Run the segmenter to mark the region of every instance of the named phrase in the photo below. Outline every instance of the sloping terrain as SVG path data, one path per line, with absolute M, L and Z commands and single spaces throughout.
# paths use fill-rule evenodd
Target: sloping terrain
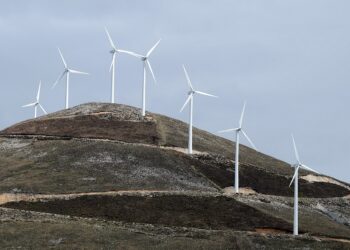
M 198 129 L 194 129 L 194 155 L 186 155 L 187 135 L 187 124 L 162 115 L 147 113 L 145 118 L 141 118 L 139 109 L 128 106 L 115 104 L 89 103 L 16 124 L 0 132 L 0 206 L 0 210 L 2 246 L 25 246 L 30 238 L 21 238 L 19 232 L 28 233 L 33 238 L 37 248 L 73 246 L 77 248 L 84 248 L 84 242 L 95 233 L 100 236 L 90 248 L 113 248 L 119 244 L 121 249 L 147 248 L 156 249 L 166 248 L 235 249 L 258 248 L 264 246 L 283 249 L 306 247 L 320 249 L 346 249 L 350 247 L 350 185 L 333 178 L 301 171 L 299 183 L 300 197 L 300 231 L 302 235 L 297 239 L 291 237 L 293 208 L 293 189 L 288 186 L 294 170 L 288 164 L 247 147 L 241 146 L 240 186 L 254 194 L 232 194 L 226 191 L 233 185 L 233 142 Z M 31 227 L 40 229 L 41 225 L 47 227 L 49 234 L 37 235 L 27 230 Z M 86 232 L 75 239 L 71 237 L 84 228 Z M 121 237 L 126 237 L 126 241 L 120 242 Z
M 211 230 L 181 227 L 177 227 L 155 226 L 151 224 L 129 223 L 125 223 L 87 218 L 65 216 L 27 211 L 0 208 L 0 233 L 2 237 L 0 239 L 0 245 L 5 249 L 29 249 L 28 245 L 32 249 L 130 249 L 289 249 L 349 249 L 349 242 L 330 238 L 302 236 L 296 238 L 289 235 L 265 234 L 255 232 L 224 230 Z
M 20 189 L 24 192 L 45 193 L 51 188 L 55 193 L 134 189 L 145 189 L 194 190 L 187 185 L 197 186 L 197 190 L 211 191 L 214 186 L 207 183 L 199 187 L 199 183 L 207 179 L 220 188 L 232 186 L 233 166 L 232 160 L 234 143 L 230 141 L 198 129 L 194 129 L 194 150 L 200 153 L 191 157 L 184 153 L 187 146 L 187 124 L 168 117 L 150 113 L 143 119 L 139 114 L 139 109 L 124 105 L 92 103 L 81 105 L 32 120 L 25 121 L 10 127 L 0 132 L 0 155 L 2 160 L 0 164 L 0 178 L 5 181 L 0 183 L 0 191 L 7 192 L 14 188 Z M 242 186 L 250 187 L 259 193 L 292 196 L 292 191 L 288 186 L 294 170 L 287 164 L 242 145 L 240 155 L 242 164 L 240 176 Z M 341 197 L 350 193 L 350 188 L 342 186 L 340 182 L 312 182 L 300 179 L 300 196 L 319 197 Z M 24 186 L 30 175 L 31 186 Z M 300 176 L 306 176 L 310 172 L 300 171 Z M 35 188 L 45 182 L 49 184 Z M 21 176 L 23 180 L 14 181 Z
M 65 110 L 57 112 L 32 120 L 25 121 L 14 125 L 0 132 L 0 135 L 47 135 L 68 138 L 84 138 L 107 139 L 121 141 L 131 143 L 141 143 L 161 146 L 187 148 L 187 137 L 188 125 L 183 122 L 164 116 L 147 112 L 144 118 L 140 115 L 140 110 L 126 105 L 95 103 L 88 103 Z M 200 129 L 194 128 L 193 133 L 193 149 L 198 151 L 219 154 L 231 159 L 233 154 L 234 143 L 226 139 L 214 135 Z M 241 158 L 246 162 L 257 163 L 263 167 L 270 168 L 273 172 L 284 171 L 287 164 L 276 159 L 255 151 L 242 145 L 241 150 Z

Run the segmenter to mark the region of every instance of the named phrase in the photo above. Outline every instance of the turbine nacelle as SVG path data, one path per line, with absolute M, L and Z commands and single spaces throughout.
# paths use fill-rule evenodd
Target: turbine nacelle
M 298 152 L 294 138 L 293 134 L 291 137 L 292 137 L 293 146 L 296 160 L 297 160 L 297 163 L 295 164 L 290 165 L 295 168 L 294 174 L 291 181 L 289 187 L 293 183 L 297 175 L 300 168 L 311 171 L 312 172 L 319 174 L 317 171 L 307 166 L 300 161 L 299 153 Z
M 53 85 L 52 88 L 54 88 L 66 74 L 70 73 L 81 74 L 88 75 L 89 73 L 79 71 L 68 68 L 68 66 L 66 62 L 60 49 L 58 48 L 59 53 L 61 58 L 64 65 L 64 70 L 59 76 Z
M 70 73 L 77 74 L 81 74 L 88 75 L 89 73 L 79 71 L 75 70 L 69 68 L 59 48 L 58 49 L 59 53 L 62 61 L 64 65 L 64 71 L 60 74 L 55 82 L 52 87 L 53 88 L 59 83 L 64 76 L 66 76 L 66 103 L 65 108 L 68 109 L 69 105 L 69 77 Z
M 188 96 L 185 102 L 180 111 L 181 113 L 183 110 L 187 105 L 193 96 L 194 94 L 198 94 L 213 97 L 218 97 L 214 95 L 213 95 L 203 92 L 195 90 L 194 89 L 191 82 L 185 67 L 183 64 L 183 68 L 187 81 L 188 85 L 190 88 L 190 90 L 188 92 Z
M 301 163 L 294 163 L 296 164 L 291 164 L 292 169 L 293 168 L 297 168 L 300 164 Z
M 244 131 L 242 127 L 244 115 L 246 105 L 246 101 L 243 106 L 243 107 L 240 118 L 239 123 L 239 127 L 230 129 L 222 130 L 223 131 L 218 131 L 219 133 L 230 132 L 236 132 L 237 135 L 241 132 L 253 148 L 257 151 L 257 149 L 253 142 L 252 141 L 248 136 L 246 132 Z
M 149 58 L 151 54 L 158 45 L 160 43 L 161 39 L 146 53 L 148 54 L 144 55 L 141 55 L 134 52 L 129 51 L 125 50 L 116 50 L 121 53 L 125 53 L 131 55 L 140 59 L 144 64 L 144 71 L 147 67 L 148 68 L 150 72 L 155 83 L 157 82 L 154 74 L 153 71 L 152 67 L 148 59 L 150 59 Z
M 38 90 L 36 98 L 36 101 L 33 103 L 32 103 L 25 105 L 21 106 L 24 107 L 35 107 L 35 114 L 34 116 L 36 119 L 37 115 L 37 107 L 39 107 L 46 115 L 47 113 L 46 111 L 40 103 L 39 101 L 40 97 L 41 87 L 41 82 L 40 80 Z

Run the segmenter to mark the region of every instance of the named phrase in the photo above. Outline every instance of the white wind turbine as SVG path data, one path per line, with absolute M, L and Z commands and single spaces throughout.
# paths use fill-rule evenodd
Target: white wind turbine
M 191 154 L 192 154 L 192 135 L 193 117 L 193 98 L 195 94 L 198 94 L 213 97 L 217 97 L 217 96 L 202 92 L 194 89 L 187 72 L 184 65 L 183 64 L 183 69 L 187 80 L 188 86 L 189 84 L 190 89 L 188 93 L 188 96 L 185 102 L 180 111 L 181 113 L 188 103 L 189 101 L 190 103 L 190 109 L 189 126 L 189 130 L 188 149 L 188 153 Z
M 40 97 L 41 86 L 41 82 L 40 80 L 38 90 L 36 98 L 36 101 L 33 103 L 28 104 L 21 107 L 30 107 L 34 106 L 35 111 L 34 116 L 35 119 L 37 116 L 37 111 L 38 105 L 42 111 L 46 114 L 48 113 L 46 111 L 40 103 L 39 101 Z
M 241 132 L 254 149 L 257 150 L 257 149 L 252 141 L 248 136 L 244 130 L 242 128 L 243 121 L 246 104 L 247 103 L 244 103 L 242 111 L 239 122 L 239 127 L 225 130 L 219 131 L 219 133 L 227 132 L 231 132 L 235 131 L 236 137 L 235 164 L 235 192 L 238 193 L 239 193 L 239 146 L 240 132 Z
M 111 72 L 111 103 L 115 103 L 115 73 L 116 57 L 117 53 L 127 53 L 135 55 L 138 55 L 134 53 L 129 51 L 117 49 L 106 27 L 105 30 L 109 41 L 112 48 L 110 51 L 110 52 L 112 55 L 112 60 L 109 71 Z
M 57 79 L 54 84 L 53 87 L 53 89 L 66 74 L 66 91 L 65 104 L 65 108 L 68 109 L 69 107 L 69 81 L 70 73 L 77 74 L 81 74 L 88 75 L 89 73 L 79 71 L 68 68 L 67 64 L 59 48 L 58 49 L 58 50 L 65 68 L 64 70 Z
M 305 165 L 302 163 L 301 163 L 297 149 L 293 135 L 292 134 L 292 138 L 295 155 L 297 162 L 296 164 L 292 164 L 292 167 L 296 168 L 292 179 L 289 186 L 291 186 L 294 180 L 294 211 L 293 230 L 293 235 L 298 235 L 298 174 L 299 168 L 302 168 L 313 172 L 318 173 L 318 172 Z
M 119 52 L 129 54 L 138 58 L 140 58 L 143 63 L 143 77 L 144 75 L 143 82 L 143 86 L 142 105 L 142 116 L 145 116 L 146 102 L 146 68 L 148 67 L 151 74 L 154 80 L 155 83 L 156 81 L 156 79 L 153 72 L 151 65 L 149 61 L 149 57 L 154 50 L 158 45 L 160 43 L 161 39 L 147 52 L 147 54 L 146 55 L 142 55 L 132 52 L 124 50 L 119 50 Z

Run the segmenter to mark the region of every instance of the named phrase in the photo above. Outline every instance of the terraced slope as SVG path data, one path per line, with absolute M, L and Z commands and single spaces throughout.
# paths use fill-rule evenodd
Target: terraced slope
M 0 241 L 0 246 L 25 246 L 30 238 L 20 237 L 18 232 L 27 233 L 34 239 L 33 247 L 67 246 L 86 247 L 84 241 L 89 240 L 95 230 L 101 240 L 94 243 L 96 248 L 107 248 L 115 245 L 122 236 L 128 239 L 120 245 L 126 248 L 192 248 L 206 249 L 253 248 L 266 245 L 275 248 L 306 247 L 327 249 L 335 247 L 340 249 L 349 247 L 350 236 L 350 213 L 349 209 L 350 185 L 330 177 L 312 174 L 306 171 L 300 171 L 300 230 L 302 234 L 298 240 L 290 237 L 292 226 L 292 201 L 293 189 L 288 187 L 293 171 L 288 164 L 244 146 L 241 147 L 240 185 L 245 194 L 236 195 L 229 192 L 233 182 L 233 142 L 198 129 L 194 129 L 194 155 L 186 155 L 187 135 L 187 124 L 162 115 L 149 113 L 143 119 L 139 114 L 141 110 L 128 106 L 115 104 L 89 103 L 16 124 L 0 132 L 0 206 L 1 234 L 6 237 Z M 42 223 L 54 237 L 44 234 L 28 233 L 28 225 L 38 229 Z M 74 240 L 71 236 L 83 228 L 88 231 Z M 94 228 L 94 224 L 98 228 L 106 228 L 105 233 Z M 166 243 L 160 243 L 161 238 L 166 238 Z M 4 225 L 14 230 L 6 231 Z M 134 236 L 140 232 L 144 236 Z

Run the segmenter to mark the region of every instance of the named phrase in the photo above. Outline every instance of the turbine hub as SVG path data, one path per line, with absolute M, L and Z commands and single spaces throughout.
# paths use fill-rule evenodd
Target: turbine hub
M 142 57 L 141 59 L 142 61 L 146 61 L 147 59 L 147 57 Z

